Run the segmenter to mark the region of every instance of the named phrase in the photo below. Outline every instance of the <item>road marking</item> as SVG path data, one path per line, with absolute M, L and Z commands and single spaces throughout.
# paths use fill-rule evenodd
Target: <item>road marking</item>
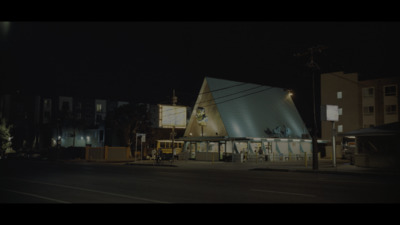
M 59 187 L 72 189 L 90 192 L 97 193 L 101 194 L 114 196 L 118 197 L 131 199 L 144 201 L 158 203 L 167 203 L 169 202 L 160 201 L 151 199 L 143 198 L 132 196 L 114 193 L 101 191 L 90 189 L 72 186 L 66 185 L 56 184 L 43 182 L 27 180 L 22 179 L 18 179 L 14 178 L 15 180 L 19 180 L 27 182 L 41 184 L 46 185 Z
M 4 191 L 12 192 L 23 195 L 25 195 L 38 198 L 42 199 L 56 202 L 61 203 L 71 203 L 69 202 L 56 199 L 50 198 L 47 197 L 34 194 L 23 192 L 13 190 L 5 189 L 0 189 Z
M 316 197 L 315 195 L 305 194 L 300 193 L 286 192 L 275 191 L 269 190 L 252 189 L 250 190 L 253 191 L 258 192 L 262 192 L 273 193 L 278 194 L 293 195 L 307 197 L 312 197 L 312 198 Z

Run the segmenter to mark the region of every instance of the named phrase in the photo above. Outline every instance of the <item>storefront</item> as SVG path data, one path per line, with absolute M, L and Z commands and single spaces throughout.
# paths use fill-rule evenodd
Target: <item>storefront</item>
M 207 161 L 226 161 L 230 162 L 247 161 L 257 162 L 264 161 L 279 161 L 302 160 L 306 157 L 312 157 L 312 149 L 311 140 L 307 139 L 291 139 L 269 138 L 240 138 L 218 137 L 205 137 L 201 138 L 184 138 L 178 139 L 185 141 L 183 153 L 185 151 L 187 159 Z

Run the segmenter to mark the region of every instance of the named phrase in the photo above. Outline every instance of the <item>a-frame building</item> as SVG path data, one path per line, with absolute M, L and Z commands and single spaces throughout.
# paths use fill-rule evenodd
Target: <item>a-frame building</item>
M 242 153 L 267 156 L 271 159 L 272 155 L 283 157 L 296 154 L 311 153 L 309 134 L 287 90 L 280 88 L 213 78 L 205 77 L 183 138 L 186 142 L 184 151 L 190 152 L 189 157 L 198 159 L 209 160 L 211 154 L 213 159 L 221 159 L 227 156 L 234 157 L 234 155 Z

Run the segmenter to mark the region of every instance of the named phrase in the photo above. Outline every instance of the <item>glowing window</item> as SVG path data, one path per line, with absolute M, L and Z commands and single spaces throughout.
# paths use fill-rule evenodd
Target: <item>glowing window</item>
M 343 132 L 343 125 L 338 125 L 337 131 L 339 132 Z
M 338 91 L 340 92 L 337 92 L 337 99 L 342 99 L 342 91 Z
M 102 112 L 102 104 L 96 104 L 96 112 Z

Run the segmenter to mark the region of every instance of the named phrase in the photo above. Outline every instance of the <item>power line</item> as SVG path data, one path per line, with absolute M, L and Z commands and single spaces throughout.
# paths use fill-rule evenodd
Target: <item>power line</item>
M 348 81 L 355 84 L 358 87 L 364 88 L 371 87 L 375 86 L 377 84 L 364 84 L 360 82 L 362 81 L 355 80 L 357 81 L 338 75 L 340 74 L 332 73 L 325 73 L 327 74 L 335 76 L 346 81 Z M 385 91 L 386 90 L 382 89 L 380 90 L 383 95 Z
M 201 107 L 207 107 L 228 102 L 233 101 L 237 99 L 241 98 L 255 94 L 270 90 L 271 89 L 276 87 L 258 85 L 260 86 L 254 88 L 254 87 L 249 89 L 243 90 L 239 92 L 218 97 L 219 98 L 213 98 L 209 100 L 196 103 L 198 107 L 201 103 L 214 102 L 212 103 Z M 216 99 L 219 99 L 235 95 L 242 93 L 247 91 L 256 89 L 262 87 L 264 87 L 264 89 L 241 95 L 236 97 L 219 102 L 216 101 Z M 175 113 L 173 114 L 169 114 L 172 115 L 176 115 L 180 113 Z M 173 109 L 168 109 L 164 111 L 173 110 L 175 109 Z M 200 94 L 199 95 L 200 97 Z
M 248 83 L 241 82 L 241 83 L 229 86 L 222 88 L 217 89 L 210 91 L 212 90 L 208 91 L 206 91 L 198 94 L 201 95 L 206 94 L 219 91 L 224 90 L 235 87 L 247 84 Z
M 256 89 L 261 87 L 265 87 L 266 86 L 258 85 L 257 87 L 253 87 L 245 90 L 243 90 L 233 93 L 222 96 L 216 97 L 218 98 L 213 98 L 212 100 L 208 100 L 200 102 L 197 104 L 205 103 L 210 101 L 219 99 L 235 95 L 245 92 Z M 210 93 L 213 92 L 215 91 L 210 91 Z
M 266 87 L 265 85 L 265 89 L 258 91 L 254 92 L 244 95 L 231 99 L 230 99 L 220 102 L 214 104 L 220 104 L 235 100 L 241 98 L 251 95 L 266 91 L 271 89 L 274 87 Z

